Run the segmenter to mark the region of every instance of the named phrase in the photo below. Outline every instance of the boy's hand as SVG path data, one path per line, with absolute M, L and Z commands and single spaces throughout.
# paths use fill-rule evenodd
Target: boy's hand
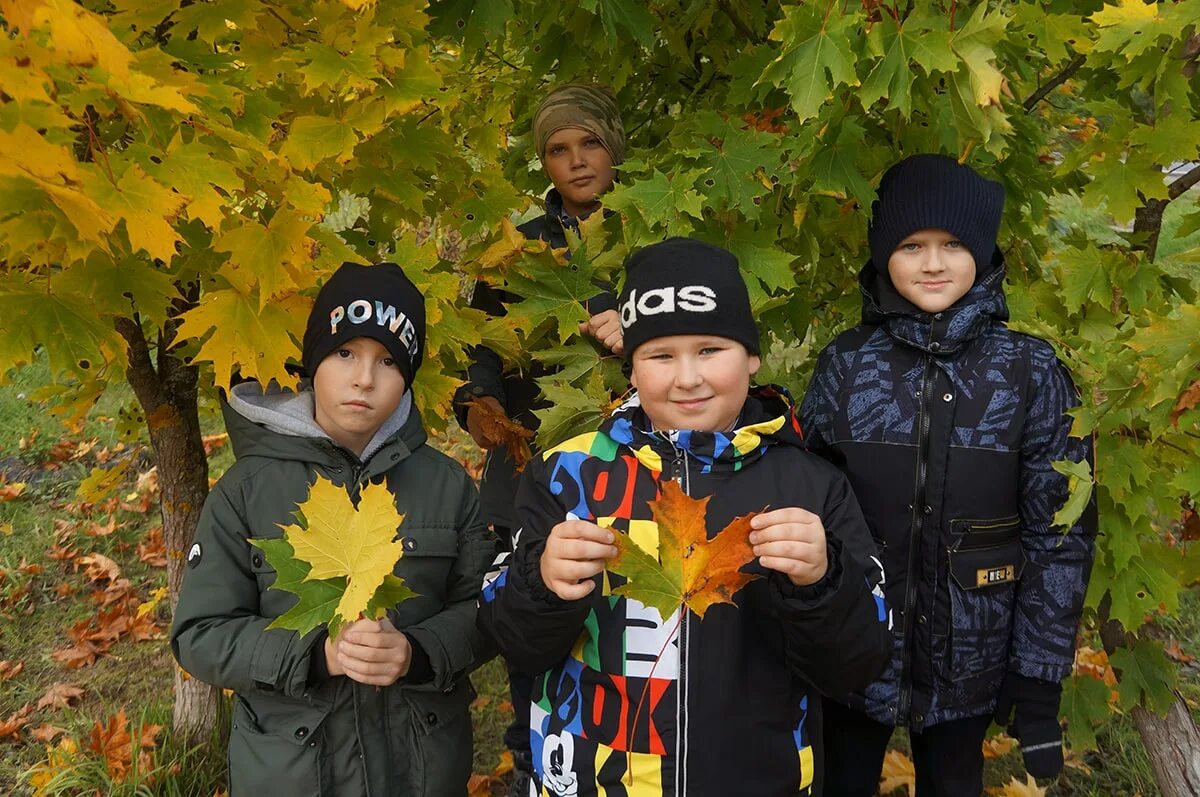
M 751 519 L 750 542 L 763 567 L 783 573 L 797 586 L 808 586 L 820 580 L 828 570 L 826 535 L 820 516 L 795 506 L 762 513 Z
M 590 580 L 605 569 L 607 560 L 616 556 L 619 550 L 612 544 L 614 533 L 591 522 L 574 519 L 569 519 L 554 526 L 548 538 L 540 560 L 540 573 L 547 588 L 563 600 L 577 600 L 587 596 L 595 588 L 595 582 Z
M 467 429 L 472 438 L 479 447 L 486 450 L 490 450 L 500 444 L 499 440 L 494 439 L 485 432 L 483 422 L 483 412 L 475 406 L 469 406 L 467 414 Z M 497 399 L 491 396 L 483 396 L 473 399 L 479 403 L 488 405 L 496 414 L 507 417 L 507 413 Z
M 379 621 L 365 619 L 359 620 L 344 628 L 333 645 L 335 656 L 329 662 L 329 671 L 331 675 L 343 674 L 360 683 L 378 686 L 389 686 L 408 673 L 411 661 L 411 646 L 406 636 L 395 628 L 387 618 Z
M 579 323 L 579 330 L 581 334 L 587 334 L 593 337 L 614 353 L 619 355 L 623 353 L 623 332 L 618 312 L 614 309 L 601 312 L 593 316 L 587 321 Z

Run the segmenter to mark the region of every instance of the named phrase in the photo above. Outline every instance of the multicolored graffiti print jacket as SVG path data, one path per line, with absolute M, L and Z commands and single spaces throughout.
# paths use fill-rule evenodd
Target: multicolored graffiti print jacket
M 820 701 L 816 689 L 839 695 L 862 687 L 879 675 L 892 647 L 874 545 L 846 479 L 826 462 L 804 450 L 794 410 L 777 389 L 767 387 L 749 398 L 733 433 L 653 432 L 635 397 L 594 433 L 579 436 L 539 456 L 524 473 L 515 511 L 521 524 L 515 553 L 485 583 L 479 621 L 515 667 L 539 676 L 534 682 L 530 732 L 535 772 L 534 794 L 564 797 L 720 796 L 744 794 L 778 797 L 819 793 Z M 657 548 L 657 529 L 648 506 L 663 479 L 675 479 L 693 497 L 711 496 L 706 519 L 710 538 L 736 517 L 768 507 L 800 506 L 820 515 L 827 532 L 829 570 L 821 582 L 802 588 L 752 562 L 746 569 L 764 575 L 735 595 L 736 605 L 717 604 L 702 619 L 689 612 L 664 618 L 638 601 L 611 594 L 623 577 L 605 572 L 588 598 L 565 602 L 549 591 L 540 577 L 539 560 L 552 527 L 570 516 L 612 526 L 649 551 Z
M 801 412 L 809 446 L 825 455 L 849 477 L 883 557 L 888 603 L 896 613 L 895 653 L 882 678 L 848 701 L 878 721 L 920 729 L 940 722 L 991 713 L 1005 670 L 1055 683 L 1071 672 L 1076 631 L 1093 556 L 1096 517 L 1093 505 L 1069 531 L 1053 527 L 1051 519 L 1067 498 L 1067 480 L 1050 465 L 1056 460 L 1091 461 L 1091 442 L 1068 436 L 1072 420 L 1065 412 L 1079 402 L 1069 375 L 1045 340 L 1007 330 L 1002 262 L 947 311 L 935 314 L 884 310 L 874 266 L 869 263 L 859 276 L 864 299 L 862 324 L 840 335 L 822 352 Z

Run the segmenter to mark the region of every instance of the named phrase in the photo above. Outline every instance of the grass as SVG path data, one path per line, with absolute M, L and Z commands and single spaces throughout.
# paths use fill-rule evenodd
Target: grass
M 64 738 L 78 741 L 81 749 L 69 755 L 56 780 L 44 785 L 45 794 L 175 795 L 193 797 L 212 795 L 224 787 L 224 746 L 219 734 L 207 744 L 189 750 L 169 733 L 174 664 L 164 639 L 136 642 L 123 638 L 91 666 L 69 670 L 50 654 L 69 645 L 68 628 L 97 614 L 92 598 L 99 588 L 87 578 L 85 568 L 49 557 L 57 529 L 70 528 L 69 539 L 82 554 L 98 553 L 115 560 L 137 600 L 146 602 L 165 581 L 165 570 L 140 560 L 137 546 L 159 522 L 156 505 L 135 499 L 104 506 L 81 506 L 75 495 L 77 486 L 102 457 L 133 457 L 133 467 L 117 494 L 126 499 L 136 491 L 136 476 L 151 466 L 136 437 L 122 437 L 116 418 L 131 403 L 127 391 L 114 387 L 80 423 L 68 428 L 28 398 L 48 377 L 38 364 L 16 372 L 14 381 L 0 388 L 0 472 L 8 481 L 28 484 L 20 496 L 0 504 L 0 540 L 0 660 L 24 663 L 22 672 L 0 683 L 0 724 L 26 704 L 32 704 L 30 721 L 16 739 L 0 739 L 0 794 L 31 795 L 30 774 Z M 1048 793 L 1066 796 L 1157 793 L 1144 749 L 1129 716 L 1117 715 L 1099 731 L 1100 750 L 1076 757 L 1088 770 L 1069 767 Z M 474 772 L 486 775 L 495 771 L 503 749 L 501 737 L 512 716 L 502 662 L 493 659 L 472 676 L 480 696 L 471 708 L 475 726 Z M 160 725 L 147 772 L 134 772 L 116 784 L 100 757 L 86 748 L 97 723 L 104 727 L 124 708 L 135 739 L 140 727 Z M 1177 640 L 1183 653 L 1200 658 L 1200 593 L 1186 593 L 1180 613 L 1159 623 L 1162 637 Z M 1024 774 L 1018 750 L 987 763 L 987 785 L 998 786 Z M 468 440 L 454 433 L 435 437 L 430 441 L 478 472 L 478 456 Z M 59 682 L 79 685 L 85 693 L 67 708 L 36 708 L 45 691 Z M 1200 703 L 1200 678 L 1194 665 L 1182 667 L 1180 688 L 1194 710 Z M 210 462 L 215 477 L 233 461 L 227 445 L 216 450 Z M 46 725 L 58 726 L 64 732 L 48 744 L 33 739 L 31 730 Z M 170 625 L 166 601 L 154 608 L 153 616 L 163 631 Z M 214 413 L 204 420 L 207 432 L 220 430 Z M 112 534 L 88 535 L 95 523 L 103 531 L 112 520 Z M 896 749 L 907 749 L 902 731 L 893 739 Z M 493 779 L 494 793 L 503 793 L 504 777 Z

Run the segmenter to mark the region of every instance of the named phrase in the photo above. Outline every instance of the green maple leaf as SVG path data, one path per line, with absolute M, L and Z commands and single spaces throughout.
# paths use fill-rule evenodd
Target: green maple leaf
M 1003 75 L 994 64 L 996 57 L 996 45 L 1004 36 L 1007 19 L 999 9 L 989 16 L 986 4 L 978 6 L 966 24 L 950 36 L 950 47 L 958 57 L 969 76 L 973 100 L 976 105 L 982 106 L 999 103 Z
M 647 9 L 645 3 L 634 0 L 580 0 L 580 7 L 599 16 L 609 40 L 613 42 L 619 41 L 623 33 L 627 33 L 644 47 L 649 48 L 653 45 L 654 30 L 658 25 Z
M 1087 461 L 1074 462 L 1070 460 L 1061 460 L 1051 463 L 1056 472 L 1068 477 L 1068 498 L 1062 507 L 1055 513 L 1052 523 L 1056 528 L 1071 529 L 1082 515 L 1089 501 L 1093 487 L 1091 468 Z
M 954 71 L 958 65 L 958 60 L 950 46 L 950 35 L 948 31 L 930 27 L 935 22 L 919 14 L 914 14 L 899 22 L 885 13 L 880 23 L 872 27 L 867 38 L 868 46 L 874 55 L 881 56 L 864 80 L 858 96 L 863 106 L 868 108 L 881 98 L 888 98 L 887 108 L 897 109 L 905 117 L 910 116 L 912 109 L 911 87 L 917 76 L 911 65 L 914 60 L 930 75 L 936 71 L 947 73 Z
M 525 254 L 505 276 L 506 288 L 524 299 L 509 306 L 507 313 L 532 320 L 529 330 L 549 317 L 555 321 L 559 343 L 577 332 L 578 323 L 588 318 L 583 304 L 601 291 L 593 282 L 594 271 L 586 262 L 559 263 L 550 252 L 545 252 L 534 255 Z
M 709 112 L 701 115 L 696 130 L 711 142 L 697 165 L 707 170 L 701 179 L 710 204 L 715 207 L 740 210 L 745 217 L 752 219 L 758 217 L 758 207 L 754 201 L 769 191 L 763 180 L 755 177 L 760 171 L 767 180 L 780 169 L 781 151 L 778 138 L 769 134 L 746 128 L 730 119 Z M 701 213 L 690 213 L 699 219 Z
M 30 362 L 37 347 L 42 348 L 53 372 L 68 371 L 80 376 L 100 370 L 109 361 L 124 353 L 125 343 L 108 320 L 100 317 L 95 313 L 89 296 L 57 292 L 44 280 L 24 281 L 10 280 L 0 284 L 0 317 L 5 319 L 7 334 L 0 338 L 0 379 L 13 366 Z
M 358 142 L 357 136 L 352 128 L 341 120 L 317 115 L 302 115 L 292 120 L 288 130 L 288 135 L 280 150 L 280 155 L 288 159 L 296 169 L 307 170 L 330 158 L 343 165 L 349 161 Z
M 1078 315 L 1080 310 L 1094 302 L 1107 303 L 1111 301 L 1113 291 L 1108 269 L 1114 255 L 1089 243 L 1083 248 L 1070 247 L 1057 250 L 1054 257 L 1060 293 L 1067 308 L 1073 315 Z
M 620 185 L 605 197 L 605 207 L 626 214 L 635 212 L 651 227 L 665 226 L 669 231 L 678 228 L 684 215 L 701 220 L 703 216 L 703 199 L 692 187 L 696 180 L 704 174 L 703 170 L 695 170 L 669 177 L 656 169 L 650 176 L 629 185 Z
M 1061 700 L 1061 714 L 1067 721 L 1067 740 L 1072 750 L 1079 751 L 1098 749 L 1095 728 L 1109 722 L 1111 711 L 1108 704 L 1109 688 L 1101 681 L 1093 677 L 1073 675 L 1064 682 Z
M 791 265 L 797 260 L 795 256 L 776 246 L 763 246 L 764 241 L 775 240 L 776 236 L 752 230 L 747 225 L 739 225 L 723 245 L 738 258 L 741 270 L 745 273 L 754 275 L 767 291 L 774 293 L 780 291 L 788 291 L 796 287 L 796 278 Z
M 1089 166 L 1094 178 L 1083 190 L 1084 205 L 1094 207 L 1103 202 L 1116 221 L 1123 223 L 1133 219 L 1136 211 L 1143 203 L 1141 196 L 1149 198 L 1165 198 L 1168 190 L 1161 172 L 1151 155 L 1140 150 L 1133 150 L 1122 158 L 1120 151 L 1111 153 L 1102 161 L 1093 160 Z
M 1106 588 L 1111 596 L 1111 617 L 1121 622 L 1126 628 L 1135 629 L 1140 627 L 1147 617 L 1158 613 L 1161 603 L 1170 612 L 1177 611 L 1179 603 L 1179 593 L 1182 588 L 1180 574 L 1184 563 L 1180 553 L 1155 542 L 1143 544 L 1139 553 L 1131 559 L 1126 567 L 1119 570 L 1106 563 L 1095 566 L 1089 590 L 1089 603 L 1094 593 L 1098 598 Z
M 816 116 L 823 105 L 833 97 L 833 90 L 840 85 L 859 86 L 854 66 L 862 19 L 859 14 L 844 14 L 839 11 L 826 15 L 825 10 L 813 4 L 786 7 L 783 17 L 770 34 L 770 40 L 783 42 L 783 52 L 769 64 L 760 79 L 784 88 L 788 92 L 792 107 L 801 122 Z
M 1041 3 L 1023 2 L 1015 6 L 1014 19 L 1021 29 L 1032 35 L 1037 45 L 1045 54 L 1051 64 L 1058 64 L 1069 58 L 1076 47 L 1090 39 L 1088 27 L 1078 14 L 1047 13 L 1047 9 Z
M 603 395 L 603 383 L 601 374 L 594 370 L 585 388 L 574 387 L 556 375 L 537 379 L 540 388 L 549 405 L 544 409 L 535 410 L 534 414 L 541 420 L 537 433 L 537 446 L 544 451 L 577 434 L 593 431 L 604 416 L 602 400 L 596 397 Z
M 379 73 L 370 49 L 352 49 L 344 53 L 322 42 L 309 42 L 296 55 L 297 61 L 305 64 L 297 70 L 303 77 L 306 93 L 312 94 L 322 88 L 359 89 L 370 87 Z
M 1157 118 L 1153 125 L 1138 125 L 1130 132 L 1128 140 L 1131 146 L 1140 147 L 1150 163 L 1167 164 L 1182 160 L 1191 160 L 1200 150 L 1200 120 L 1190 119 L 1178 114 Z
M 856 199 L 861 207 L 869 208 L 875 196 L 875 191 L 856 166 L 856 154 L 860 151 L 865 130 L 849 119 L 841 125 L 833 142 L 822 147 L 813 158 L 810 170 L 813 180 L 813 188 L 820 192 Z
M 312 276 L 311 269 L 304 269 L 311 262 L 309 232 L 314 223 L 289 210 L 279 209 L 266 226 L 248 219 L 213 240 L 212 247 L 215 251 L 229 253 L 228 262 L 220 271 L 233 286 L 245 294 L 257 289 L 261 309 L 276 296 L 308 285 L 300 285 L 297 280 Z
M 1160 715 L 1165 713 L 1175 701 L 1173 691 L 1177 678 L 1176 669 L 1164 654 L 1161 644 L 1150 640 L 1140 640 L 1131 648 L 1120 648 L 1109 659 L 1118 676 L 1118 690 L 1121 706 L 1126 709 L 1140 704 Z
M 211 228 L 218 229 L 224 218 L 224 209 L 229 199 L 213 187 L 218 187 L 228 194 L 236 194 L 244 189 L 244 181 L 237 173 L 231 160 L 233 154 L 227 151 L 215 152 L 208 144 L 195 141 L 184 144 L 177 138 L 166 158 L 156 164 L 148 149 L 140 162 L 148 173 L 157 180 L 174 188 L 188 197 L 187 212 L 190 218 L 198 218 Z
M 159 327 L 166 323 L 172 302 L 180 297 L 175 276 L 140 257 L 130 256 L 117 260 L 103 252 L 96 252 L 84 262 L 55 276 L 52 283 L 56 291 L 87 298 L 92 304 L 92 312 L 102 315 L 130 316 L 134 311 L 143 319 Z
M 407 52 L 404 67 L 400 72 L 389 77 L 386 84 L 380 88 L 379 93 L 385 100 L 385 110 L 388 114 L 409 112 L 426 100 L 435 96 L 443 84 L 442 75 L 436 69 L 427 48 Z
M 1162 16 L 1159 3 L 1146 4 L 1141 0 L 1119 0 L 1115 5 L 1105 5 L 1103 9 L 1093 14 L 1090 19 L 1101 31 L 1094 44 L 1095 50 L 1124 54 L 1126 61 L 1132 61 L 1149 49 L 1157 46 L 1158 38 L 1162 35 L 1176 36 L 1180 29 Z

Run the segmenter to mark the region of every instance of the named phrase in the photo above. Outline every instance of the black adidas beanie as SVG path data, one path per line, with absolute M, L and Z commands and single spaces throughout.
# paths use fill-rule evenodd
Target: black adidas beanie
M 302 363 L 307 376 L 312 377 L 325 357 L 349 340 L 359 337 L 369 337 L 378 341 L 388 349 L 404 376 L 407 387 L 411 387 L 414 375 L 422 360 L 425 336 L 425 311 L 423 295 L 397 264 L 385 262 L 371 267 L 348 262 L 341 265 L 320 290 L 308 319 L 303 341 Z
M 890 256 L 902 240 L 916 231 L 933 228 L 946 230 L 963 242 L 975 260 L 977 279 L 989 269 L 993 259 L 1005 196 L 1004 188 L 1000 183 L 985 179 L 972 169 L 947 156 L 931 154 L 919 154 L 908 157 L 893 166 L 884 174 L 879 187 L 877 200 L 873 203 L 868 238 L 872 260 L 877 270 L 886 276 Z
M 626 358 L 630 359 L 636 348 L 650 339 L 673 335 L 714 335 L 738 341 L 752 354 L 759 354 L 759 333 L 752 315 L 746 285 L 740 273 L 737 257 L 722 248 L 690 238 L 674 237 L 643 248 L 631 256 L 626 264 L 626 278 L 618 303 Z

